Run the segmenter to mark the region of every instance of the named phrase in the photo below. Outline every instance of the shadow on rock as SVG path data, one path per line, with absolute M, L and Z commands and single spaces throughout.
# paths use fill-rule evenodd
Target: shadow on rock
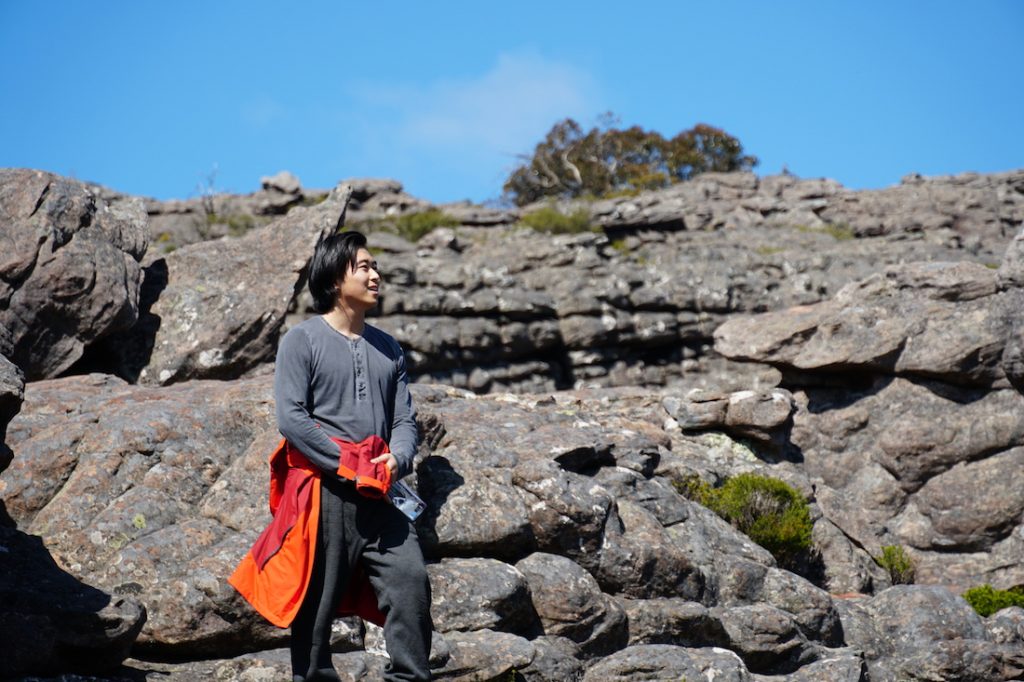
M 812 414 L 821 414 L 829 411 L 847 408 L 868 397 L 880 393 L 897 377 L 889 375 L 878 375 L 865 373 L 860 375 L 849 375 L 845 387 L 828 386 L 816 387 L 808 386 L 804 389 L 808 399 L 807 410 Z
M 168 284 L 169 279 L 167 261 L 161 258 L 142 269 L 144 274 L 139 296 L 139 315 L 136 324 L 127 330 L 102 339 L 86 348 L 81 359 L 64 372 L 63 376 L 78 375 L 96 372 L 116 375 L 132 383 L 137 383 L 142 370 L 148 366 L 154 349 L 156 336 L 161 326 L 161 317 L 151 312 L 152 308 Z
M 28 675 L 52 675 L 64 672 L 95 673 L 110 671 L 118 667 L 127 656 L 146 619 L 145 607 L 131 599 L 115 597 L 82 583 L 59 567 L 38 537 L 25 534 L 11 528 L 0 527 L 0 641 L 4 642 L 5 653 L 0 659 L 0 679 Z
M 424 554 L 429 557 L 436 556 L 439 543 L 436 526 L 440 511 L 451 494 L 465 483 L 464 477 L 455 471 L 448 459 L 441 456 L 433 455 L 422 462 L 417 471 L 419 493 L 427 505 L 427 509 L 418 520 L 416 525 Z

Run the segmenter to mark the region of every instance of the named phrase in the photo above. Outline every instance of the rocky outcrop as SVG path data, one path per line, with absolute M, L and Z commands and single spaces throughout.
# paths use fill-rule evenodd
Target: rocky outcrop
M 718 390 L 765 388 L 779 381 L 765 366 L 739 366 L 713 352 L 712 330 L 734 315 L 812 304 L 829 299 L 848 283 L 864 279 L 884 266 L 910 262 L 975 262 L 990 266 L 999 264 L 1007 240 L 1024 221 L 1024 173 L 908 180 L 888 190 L 853 192 L 828 182 L 712 173 L 663 191 L 563 208 L 586 208 L 604 233 L 545 237 L 521 228 L 449 229 L 444 239 L 425 239 L 416 251 L 387 246 L 381 259 L 388 275 L 380 322 L 409 348 L 414 374 L 481 392 L 617 385 L 696 385 Z
M 139 263 L 148 245 L 145 217 L 140 200 L 127 200 L 114 204 L 106 202 L 84 184 L 37 170 L 1 169 L 0 174 L 0 353 L 20 367 L 29 380 L 56 376 L 80 360 L 87 346 L 99 339 L 132 326 L 137 319 L 141 269 Z
M 1008 586 L 1024 582 L 1024 565 L 1011 557 L 1020 556 L 1024 500 L 1013 473 L 1024 463 L 1024 399 L 1009 378 L 1016 371 L 1004 361 L 1014 338 L 1023 293 L 1015 286 L 1001 285 L 997 271 L 970 263 L 922 263 L 890 268 L 842 289 L 835 298 L 815 305 L 731 320 L 716 330 L 716 348 L 727 357 L 770 363 L 779 369 L 797 404 L 790 425 L 789 457 L 801 463 L 802 472 L 825 483 L 816 496 L 825 516 L 856 544 L 877 555 L 884 544 L 911 547 L 920 579 L 966 587 L 985 581 Z
M 136 388 L 110 376 L 92 375 L 65 380 L 32 384 L 20 419 L 11 424 L 9 437 L 18 455 L 0 483 L 0 494 L 21 529 L 43 536 L 59 561 L 75 575 L 116 595 L 138 597 L 149 609 L 149 619 L 138 640 L 142 651 L 171 649 L 184 643 L 200 657 L 225 649 L 265 646 L 282 640 L 275 630 L 243 612 L 223 573 L 244 554 L 266 514 L 266 455 L 277 439 L 268 427 L 272 407 L 269 382 L 213 382 L 179 388 Z M 75 407 L 65 420 L 52 421 L 45 406 L 55 401 Z M 244 646 L 235 638 L 244 630 L 253 642 Z M 227 479 L 236 482 L 226 499 Z
M 552 236 L 514 225 L 523 213 L 460 205 L 437 207 L 405 194 L 395 181 L 354 179 L 349 223 L 368 230 L 386 273 L 380 325 L 395 334 L 408 349 L 412 376 L 484 392 L 509 390 L 523 392 L 591 386 L 680 385 L 726 391 L 772 387 L 779 375 L 764 364 L 736 363 L 713 351 L 712 331 L 732 316 L 820 302 L 887 265 L 924 261 L 997 263 L 1024 214 L 1023 175 L 1017 172 L 996 175 L 908 180 L 887 190 L 853 192 L 826 181 L 713 173 L 656 193 L 564 207 L 588 210 L 601 233 Z M 161 237 L 159 218 L 186 209 L 174 203 L 147 202 L 154 247 L 149 254 L 143 308 L 153 300 L 174 261 L 194 269 L 235 263 L 238 238 L 165 252 L 168 248 L 219 235 L 248 235 L 288 210 L 293 225 L 303 223 L 308 206 L 323 200 L 324 192 L 306 192 L 289 173 L 264 179 L 264 189 L 247 196 L 216 195 L 192 200 L 186 210 L 233 222 L 222 230 L 183 241 Z M 235 364 L 216 355 L 229 351 L 217 301 L 233 301 L 230 290 L 213 295 L 190 294 L 195 315 L 188 334 L 213 337 L 182 370 L 174 360 L 146 373 L 151 382 L 167 371 L 176 377 L 237 377 L 269 354 L 262 348 Z M 114 371 L 134 380 L 151 350 L 143 343 L 112 343 L 98 348 L 80 370 Z M 439 207 L 462 227 L 440 228 L 414 245 L 380 227 L 394 218 Z M 152 340 L 156 316 L 146 312 L 132 336 Z M 299 296 L 290 311 L 290 322 L 309 314 L 308 297 Z M 110 367 L 111 348 L 131 347 L 134 357 Z M 107 191 L 101 196 L 118 207 L 127 198 Z M 265 337 L 274 346 L 279 328 L 270 324 Z M 243 336 L 252 331 L 244 321 L 233 331 Z M 212 282 L 195 283 L 211 291 Z M 225 272 L 217 280 L 235 280 Z
M 241 195 L 215 190 L 211 181 L 197 191 L 198 196 L 189 199 L 165 201 L 144 199 L 153 249 L 150 259 L 159 258 L 187 245 L 224 237 L 239 237 L 254 229 L 264 226 L 295 209 L 317 205 L 327 199 L 328 190 L 303 188 L 298 177 L 286 170 L 260 179 L 261 188 L 253 193 Z M 393 180 L 356 178 L 338 183 L 352 187 L 353 191 L 350 209 L 355 220 L 364 222 L 379 220 L 413 210 L 424 210 L 431 207 L 430 203 L 404 193 L 401 183 Z M 467 207 L 452 210 L 467 218 L 467 224 L 473 224 L 474 212 L 486 214 L 486 209 Z M 126 199 L 125 195 L 105 188 L 95 188 L 112 201 Z
M 1016 221 L 1015 173 L 981 182 L 999 200 L 971 195 L 953 226 L 888 222 L 845 232 L 825 219 L 846 199 L 838 189 L 779 179 L 773 192 L 818 216 L 823 225 L 783 225 L 796 215 L 759 203 L 762 218 L 789 216 L 771 225 L 660 223 L 641 229 L 608 223 L 609 234 L 545 236 L 505 227 L 438 229 L 416 246 L 381 232 L 372 236 L 389 285 L 377 324 L 399 335 L 421 380 L 446 379 L 482 391 L 535 388 L 535 394 L 493 393 L 421 383 L 412 387 L 424 439 L 411 481 L 429 506 L 416 525 L 432 576 L 436 633 L 431 662 L 436 680 L 702 678 L 747 680 L 1023 679 L 1019 608 L 980 620 L 957 593 L 982 581 L 1004 588 L 1024 582 L 1020 560 L 1024 499 L 1014 484 L 1024 450 L 1019 296 L 1017 240 L 999 268 L 993 234 Z M 224 581 L 266 522 L 266 456 L 277 440 L 266 351 L 245 351 L 218 370 L 203 374 L 194 360 L 174 360 L 161 387 L 98 374 L 30 382 L 6 436 L 15 458 L 0 477 L 0 496 L 17 527 L 42 537 L 59 565 L 120 605 L 102 659 L 112 663 L 124 654 L 135 601 L 149 611 L 132 654 L 184 663 L 137 663 L 170 679 L 286 677 L 285 634 L 259 619 Z M 817 558 L 789 570 L 718 516 L 680 494 L 696 479 L 712 483 L 751 470 L 783 479 L 809 499 Z M 243 238 L 179 248 L 183 264 L 149 309 L 172 332 L 187 318 L 164 297 L 187 268 L 208 268 L 207 287 L 230 274 L 211 261 L 233 259 L 230 243 L 270 244 L 269 228 Z M 380 630 L 347 618 L 337 628 L 336 663 L 353 679 L 380 677 L 384 664 Z M 889 544 L 902 545 L 917 564 L 918 586 L 897 586 L 873 558 Z M 311 208 L 291 208 L 278 225 L 339 222 L 329 200 Z M 727 175 L 708 202 L 765 191 L 772 183 Z M 20 401 L 21 383 L 0 365 L 0 392 Z M 195 315 L 197 339 L 230 311 Z M 293 296 L 304 263 L 277 282 Z M 286 177 L 268 181 L 268 190 L 288 194 L 295 186 Z M 931 190 L 907 181 L 943 212 L 946 206 Z M 46 614 L 44 605 L 30 601 L 26 613 Z M 263 272 L 249 254 L 244 271 Z M 257 347 L 273 347 L 269 331 Z
M 853 191 L 830 179 L 801 179 L 786 175 L 761 178 L 749 173 L 707 173 L 664 190 L 596 202 L 591 208 L 592 217 L 603 227 L 614 230 L 662 226 L 674 229 L 708 230 L 799 225 L 811 230 L 841 227 L 858 237 L 923 233 L 943 233 L 962 242 L 970 250 L 997 248 L 1018 231 L 1023 221 L 1024 172 L 1014 171 L 987 175 L 971 174 L 928 178 L 915 174 L 906 176 L 899 185 L 879 190 Z
M 528 229 L 462 229 L 455 245 L 428 246 L 413 252 L 379 254 L 386 276 L 379 324 L 399 338 L 407 350 L 413 375 L 482 392 L 507 390 L 532 391 L 571 387 L 622 385 L 698 385 L 722 391 L 766 387 L 776 384 L 779 378 L 768 366 L 753 367 L 725 360 L 711 351 L 713 329 L 733 315 L 817 302 L 884 264 L 912 260 L 957 260 L 973 257 L 962 250 L 931 241 L 932 235 L 900 239 L 884 237 L 841 241 L 825 233 L 782 227 L 711 232 L 642 232 L 615 243 L 602 235 L 540 236 Z

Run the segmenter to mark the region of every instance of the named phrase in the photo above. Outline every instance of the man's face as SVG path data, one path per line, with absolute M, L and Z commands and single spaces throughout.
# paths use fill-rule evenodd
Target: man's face
M 366 311 L 375 307 L 378 301 L 381 278 L 377 268 L 377 264 L 368 250 L 361 247 L 357 252 L 355 265 L 350 265 L 345 277 L 340 284 L 338 292 L 342 303 L 352 308 Z

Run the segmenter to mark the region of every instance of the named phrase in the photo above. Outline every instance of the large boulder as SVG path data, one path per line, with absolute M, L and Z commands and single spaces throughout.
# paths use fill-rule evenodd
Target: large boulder
M 998 642 L 988 633 L 981 619 L 963 599 L 941 587 L 913 586 L 895 586 L 864 602 L 844 605 L 842 611 L 848 644 L 865 652 L 872 679 L 897 679 L 901 677 L 918 680 L 974 680 L 981 682 L 1024 679 L 1024 653 L 1018 643 Z
M 474 467 L 439 455 L 426 460 L 417 472 L 422 498 L 430 504 L 422 521 L 420 535 L 424 550 L 429 556 L 493 556 L 513 561 L 533 551 L 535 544 L 523 492 L 513 484 L 509 472 L 491 468 Z
M 132 326 L 137 321 L 141 270 L 139 263 L 148 245 L 145 213 L 139 199 L 108 203 L 84 184 L 45 172 L 21 169 L 0 169 L 0 353 L 22 368 L 28 381 L 55 376 L 68 369 L 99 339 Z
M 225 580 L 269 518 L 266 505 L 266 458 L 280 436 L 273 432 L 270 377 L 237 383 L 213 382 L 187 384 L 166 389 L 135 387 L 109 376 L 90 375 L 30 383 L 23 411 L 9 427 L 9 440 L 18 455 L 0 480 L 0 495 L 20 529 L 42 536 L 58 561 L 73 575 L 117 597 L 137 599 L 147 607 L 150 616 L 139 637 L 136 651 L 198 656 L 245 651 L 283 641 L 284 632 L 268 626 L 245 605 Z
M 525 576 L 530 588 L 533 606 L 540 619 L 544 634 L 564 637 L 577 643 L 582 653 L 588 656 L 606 655 L 627 645 L 628 635 L 625 613 L 616 601 L 602 593 L 594 578 L 567 558 L 551 554 L 535 553 L 517 563 L 516 568 Z
M 192 378 L 235 378 L 272 359 L 286 314 L 305 279 L 305 273 L 317 240 L 343 226 L 350 187 L 337 187 L 324 202 L 308 208 L 296 208 L 272 224 L 256 229 L 237 239 L 225 239 L 186 246 L 146 266 L 140 322 L 130 331 L 109 341 L 106 349 L 118 360 L 117 373 L 130 380 L 164 385 Z
M 529 588 L 525 577 L 514 567 L 494 559 L 461 559 L 451 558 L 428 566 L 433 601 L 431 609 L 435 628 L 445 632 L 489 629 L 509 632 L 530 633 L 535 632 L 539 623 L 531 605 Z
M 724 632 L 727 646 L 740 657 L 750 670 L 761 673 L 789 673 L 818 658 L 818 648 L 808 641 L 790 614 L 767 604 L 759 603 L 751 605 L 732 608 L 715 608 L 711 613 L 719 622 Z
M 1017 312 L 1016 299 L 1011 292 L 1000 291 L 996 272 L 981 265 L 965 263 L 914 263 L 891 267 L 842 289 L 835 298 L 818 304 L 755 316 L 731 319 L 715 331 L 716 350 L 729 358 L 770 363 L 791 372 L 843 373 L 859 370 L 899 376 L 934 378 L 954 385 L 989 387 L 1007 379 L 1001 365 L 1002 352 Z
M 690 680 L 711 679 L 726 682 L 747 682 L 752 679 L 747 669 L 736 654 L 718 649 L 696 649 L 664 644 L 633 645 L 603 659 L 587 669 L 582 682 L 629 682 L 633 680 Z

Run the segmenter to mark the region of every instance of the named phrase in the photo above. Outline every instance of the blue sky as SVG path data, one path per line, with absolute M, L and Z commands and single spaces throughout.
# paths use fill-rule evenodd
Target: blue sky
M 670 136 L 701 122 L 724 128 L 760 159 L 759 174 L 788 170 L 802 177 L 831 177 L 854 189 L 894 185 L 905 173 L 941 174 L 1001 171 L 1024 167 L 1024 1 L 1005 1 L 713 2 L 405 2 L 79 1 L 0 2 L 0 166 L 34 167 L 107 185 L 121 191 L 167 199 L 195 196 L 212 175 L 215 189 L 242 193 L 257 190 L 260 176 L 290 169 L 308 187 L 329 187 L 345 177 L 393 177 L 411 193 L 438 202 L 497 198 L 504 178 L 555 122 L 570 115 L 589 127 L 606 111 L 614 111 L 625 125 L 639 125 Z

